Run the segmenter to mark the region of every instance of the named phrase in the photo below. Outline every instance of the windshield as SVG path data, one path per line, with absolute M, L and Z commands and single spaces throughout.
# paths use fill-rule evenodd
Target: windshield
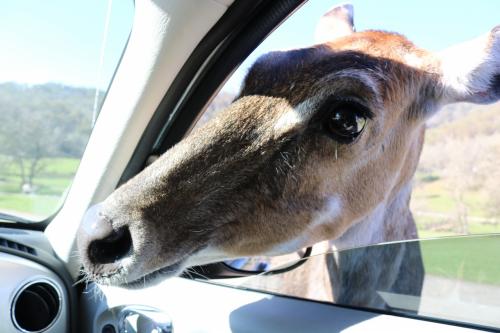
M 0 56 L 0 221 L 40 221 L 55 213 L 61 204 L 75 174 L 107 90 L 126 44 L 131 28 L 134 8 L 132 1 L 102 1 L 98 0 L 69 2 L 63 1 L 42 2 L 33 0 L 2 1 L 0 13 L 2 49 Z

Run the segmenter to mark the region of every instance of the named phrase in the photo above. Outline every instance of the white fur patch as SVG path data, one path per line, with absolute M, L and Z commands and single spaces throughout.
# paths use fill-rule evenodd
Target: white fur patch
M 212 246 L 209 246 L 204 249 L 198 252 L 191 256 L 186 260 L 185 265 L 187 267 L 202 265 L 215 262 L 226 260 L 235 259 L 235 256 L 231 256 L 223 251 L 220 250 Z
M 281 116 L 277 121 L 274 127 L 274 131 L 281 133 L 290 131 L 300 126 L 304 121 L 304 119 L 298 110 L 292 109 L 288 111 Z
M 326 199 L 323 209 L 314 216 L 310 224 L 304 230 L 301 235 L 297 237 L 275 246 L 265 254 L 274 255 L 286 254 L 297 250 L 305 246 L 310 245 L 309 242 L 315 229 L 319 226 L 331 223 L 333 220 L 341 215 L 342 207 L 342 201 L 338 195 L 332 195 Z
M 385 202 L 382 202 L 372 211 L 370 215 L 362 219 L 351 227 L 338 239 L 331 241 L 331 244 L 337 249 L 345 249 L 375 244 L 383 242 L 384 232 L 383 234 L 384 226 L 384 219 L 386 210 L 386 206 Z
M 468 96 L 487 92 L 490 87 L 492 77 L 500 72 L 500 32 L 497 32 L 495 36 L 489 33 L 471 41 L 454 46 L 442 52 L 438 55 L 441 61 L 442 79 L 446 88 L 445 103 L 466 100 Z
M 279 244 L 271 248 L 270 250 L 266 251 L 265 255 L 269 255 L 271 256 L 288 254 L 298 250 L 307 245 L 308 245 L 309 235 L 308 229 L 303 234 L 284 243 Z
M 291 108 L 285 113 L 279 117 L 274 126 L 274 131 L 277 133 L 285 133 L 292 130 L 296 129 L 306 123 L 313 115 L 317 109 L 318 102 L 322 100 L 323 96 L 320 94 L 317 95 L 305 100 L 298 104 L 295 108 Z
M 367 246 L 389 241 L 395 241 L 396 239 L 387 240 L 384 231 L 386 227 L 390 226 L 390 222 L 398 224 L 393 226 L 393 228 L 404 228 L 408 226 L 407 224 L 401 225 L 402 221 L 398 219 L 392 220 L 391 219 L 387 220 L 387 209 L 397 209 L 397 207 L 403 207 L 407 206 L 408 199 L 412 190 L 412 183 L 410 182 L 403 186 L 392 200 L 392 204 L 386 201 L 391 199 L 388 198 L 380 203 L 373 209 L 369 215 L 361 219 L 347 230 L 342 236 L 335 240 L 330 241 L 330 243 L 335 249 L 339 250 L 363 246 Z M 402 238 L 396 240 L 404 240 Z
M 289 110 L 279 117 L 274 126 L 274 131 L 277 133 L 285 133 L 296 129 L 304 125 L 316 112 L 323 101 L 328 97 L 335 94 L 335 91 L 330 89 L 322 89 L 315 95 L 301 102 L 293 109 Z M 337 79 L 346 78 L 354 79 L 361 82 L 371 90 L 375 96 L 375 104 L 381 104 L 381 99 L 378 85 L 376 79 L 370 74 L 360 70 L 345 69 L 328 76 L 328 80 L 333 82 Z
M 330 223 L 336 218 L 340 215 L 342 208 L 342 201 L 338 195 L 334 195 L 327 198 L 326 202 L 323 208 L 313 219 L 310 225 L 311 229 L 312 228 L 326 224 Z
M 418 68 L 420 68 L 421 67 L 423 62 L 422 58 L 418 56 L 413 53 L 409 53 L 404 56 L 404 60 L 407 65 L 411 67 Z

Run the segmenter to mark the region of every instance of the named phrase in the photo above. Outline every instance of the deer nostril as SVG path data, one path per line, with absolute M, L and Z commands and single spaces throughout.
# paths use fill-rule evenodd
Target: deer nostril
M 130 232 L 127 227 L 122 227 L 121 229 L 115 230 L 108 236 L 102 239 L 92 241 L 89 245 L 88 250 L 88 256 L 91 261 L 96 264 L 104 264 L 113 263 L 125 257 L 130 251 L 132 247 L 132 240 Z

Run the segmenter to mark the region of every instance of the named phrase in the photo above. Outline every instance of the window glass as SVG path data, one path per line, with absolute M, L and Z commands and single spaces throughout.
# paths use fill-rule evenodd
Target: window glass
M 132 24 L 134 6 L 133 1 L 91 0 L 70 2 L 61 0 L 48 1 L 24 0 L 2 1 L 0 13 L 2 49 L 0 56 L 0 213 L 35 221 L 45 219 L 58 209 L 73 178 L 93 126 L 112 78 L 128 39 Z
M 264 290 L 273 293 L 344 305 L 436 319 L 442 319 L 500 329 L 500 318 L 497 314 L 500 310 L 500 258 L 498 254 L 500 250 L 500 235 L 492 235 L 473 235 L 466 237 L 446 237 L 416 241 L 398 242 L 330 252 L 311 256 L 292 269 L 279 274 L 263 274 L 251 277 L 220 281 L 222 283 L 257 290 Z M 423 264 L 426 273 L 416 269 L 420 260 Z
M 256 277 L 226 280 L 222 283 L 311 299 L 389 311 L 418 314 L 424 316 L 498 327 L 500 323 L 492 319 L 500 304 L 489 296 L 499 293 L 498 256 L 497 236 L 485 237 L 468 237 L 447 240 L 403 243 L 366 247 L 381 242 L 376 240 L 333 246 L 327 242 L 315 245 L 310 259 L 297 267 L 297 258 L 304 256 L 304 250 L 281 258 L 271 257 L 244 258 L 226 262 L 232 267 L 256 272 L 285 267 L 282 274 L 263 274 Z M 426 139 L 413 180 L 410 207 L 418 233 L 411 232 L 395 240 L 492 233 L 500 233 L 500 104 L 481 105 L 466 103 L 454 103 L 446 106 L 426 122 Z M 473 8 L 453 1 L 424 1 L 414 2 L 353 0 L 356 31 L 372 29 L 399 32 L 420 47 L 435 52 L 485 34 L 498 24 L 499 3 L 492 1 L 477 1 Z M 291 50 L 313 45 L 315 28 L 319 19 L 336 2 L 315 0 L 307 3 L 285 21 L 249 56 L 220 90 L 194 128 L 202 126 L 237 98 L 243 81 L 249 69 L 261 55 L 274 50 Z M 453 304 L 453 297 L 444 299 L 445 292 L 455 295 L 455 299 L 476 294 L 477 298 Z M 479 306 L 486 310 L 481 314 L 474 314 L 474 309 Z M 361 241 L 366 230 L 358 227 Z M 294 265 L 292 270 L 286 270 L 287 265 Z M 488 250 L 492 257 L 484 259 Z M 395 263 L 404 263 L 394 269 Z
M 414 179 L 411 207 L 419 232 L 419 237 L 429 237 L 500 232 L 500 170 L 497 166 L 500 159 L 500 103 L 485 105 L 465 103 L 456 103 L 446 106 L 427 122 L 426 139 Z M 452 1 L 445 1 L 437 5 L 429 1 L 410 3 L 386 0 L 382 2 L 353 1 L 355 16 L 354 20 L 357 31 L 376 29 L 402 33 L 418 46 L 431 51 L 439 51 L 455 44 L 475 38 L 487 32 L 498 23 L 496 17 L 490 13 L 499 4 L 487 0 L 479 1 L 473 13 L 465 6 L 460 6 Z M 201 126 L 234 100 L 238 95 L 243 80 L 249 68 L 262 55 L 270 51 L 291 49 L 312 46 L 316 22 L 336 2 L 328 1 L 309 1 L 272 33 L 243 63 L 220 90 L 195 126 Z M 424 25 L 419 15 L 408 15 L 415 12 L 427 17 Z M 474 20 L 474 24 L 463 25 L 464 21 Z

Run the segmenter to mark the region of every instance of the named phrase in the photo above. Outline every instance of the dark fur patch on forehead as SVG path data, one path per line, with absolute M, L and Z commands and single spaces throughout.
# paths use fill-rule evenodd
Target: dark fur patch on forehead
M 425 56 L 425 52 L 417 48 L 401 34 L 373 30 L 355 33 L 328 43 L 317 45 L 307 48 L 285 51 L 271 52 L 260 57 L 250 69 L 244 81 L 241 96 L 250 95 L 260 95 L 286 98 L 294 106 L 315 93 L 314 89 L 321 88 L 315 83 L 342 70 L 361 70 L 381 85 L 381 97 L 386 98 L 385 93 L 390 93 L 401 91 L 401 87 L 409 83 L 419 69 L 407 65 L 405 60 L 408 54 L 412 54 L 418 57 Z
M 325 46 L 315 46 L 315 47 L 286 51 L 271 52 L 260 57 L 250 69 L 244 81 L 243 88 L 240 96 L 253 95 L 262 95 L 286 98 L 292 105 L 298 104 L 312 93 L 313 85 L 324 77 L 339 71 L 348 69 L 353 70 L 364 70 L 377 77 L 383 68 L 387 68 L 386 60 L 375 58 L 361 52 L 348 50 L 344 51 L 335 51 Z
M 301 76 L 304 69 L 310 66 L 319 59 L 324 57 L 326 52 L 323 48 L 316 48 L 312 47 L 308 48 L 285 51 L 276 51 L 270 52 L 259 57 L 249 70 L 244 81 L 242 95 L 269 95 L 270 91 L 288 81 L 288 85 L 291 84 L 290 79 L 296 79 Z

